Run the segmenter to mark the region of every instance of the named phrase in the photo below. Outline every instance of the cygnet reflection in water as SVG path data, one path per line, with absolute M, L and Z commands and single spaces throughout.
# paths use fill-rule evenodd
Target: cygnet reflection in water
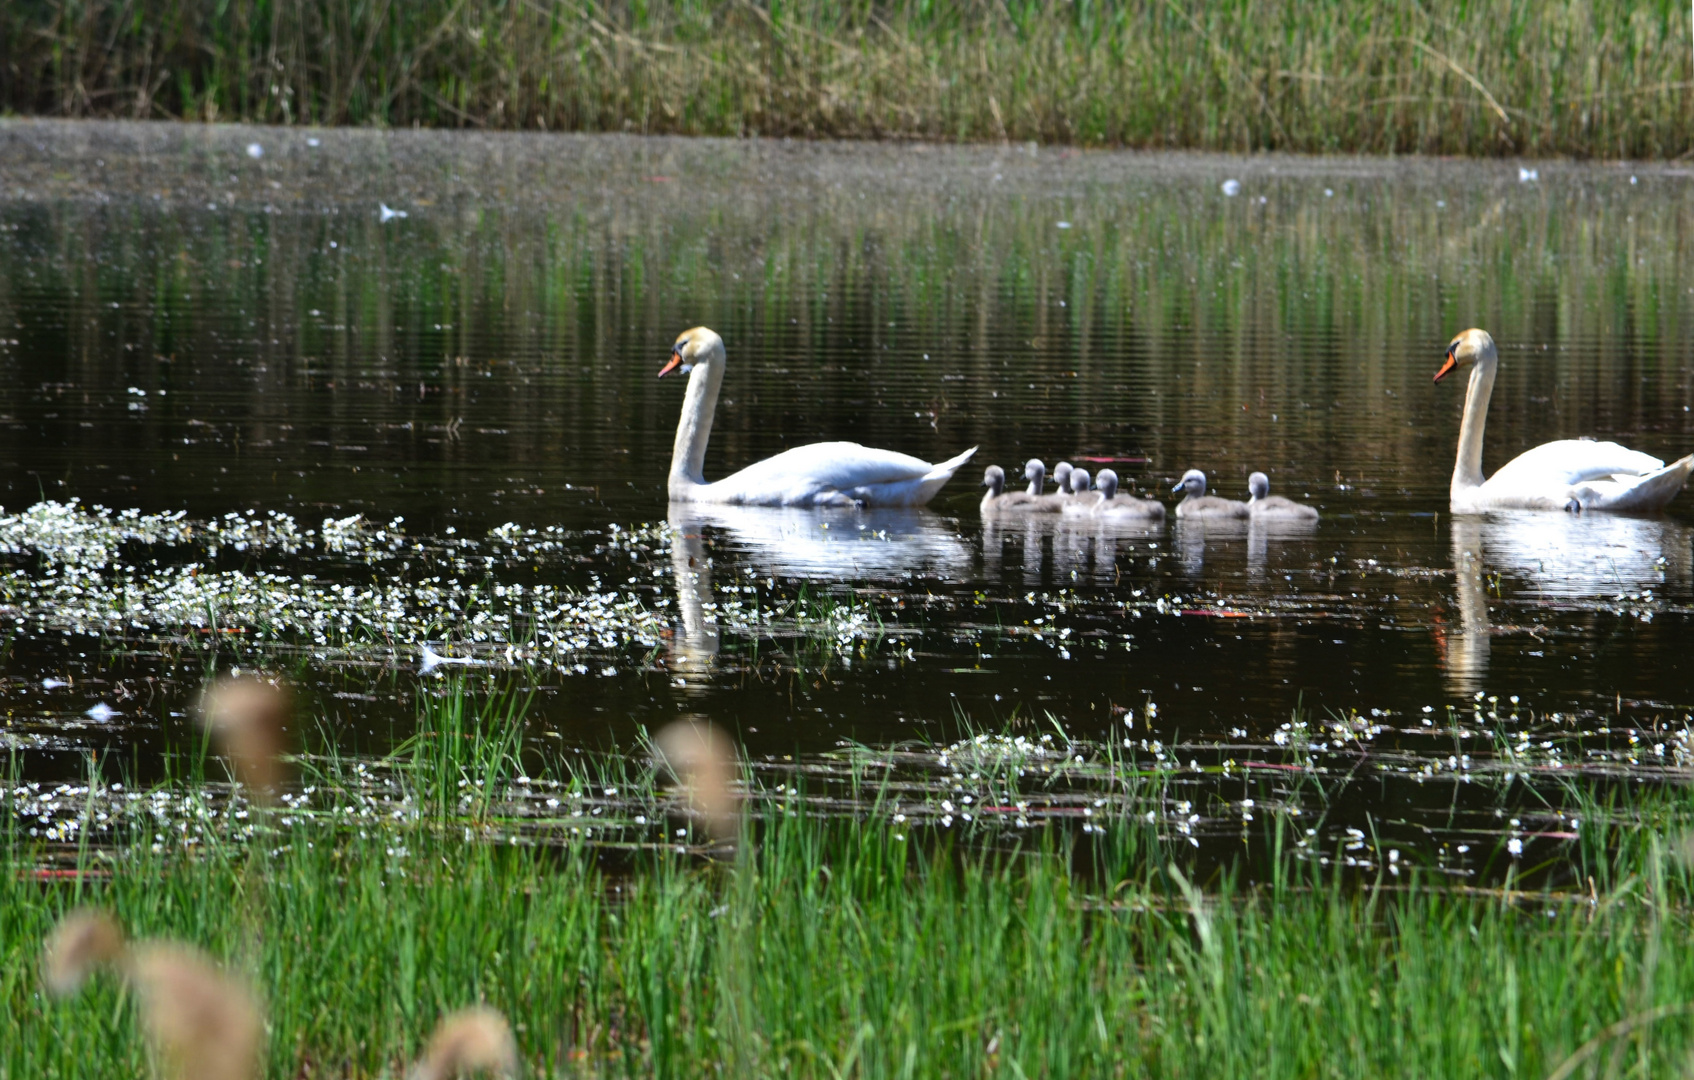
M 1179 521 L 1173 532 L 1172 547 L 1184 575 L 1190 577 L 1200 577 L 1206 563 L 1208 545 L 1213 546 L 1212 559 L 1214 566 L 1237 567 L 1241 565 L 1241 553 L 1235 549 L 1243 539 L 1250 539 L 1251 535 L 1247 521 L 1239 518 L 1221 517 L 1190 518 Z
M 1248 478 L 1250 498 L 1247 505 L 1250 517 L 1255 521 L 1315 522 L 1320 515 L 1316 509 L 1280 496 L 1269 495 L 1269 478 L 1264 472 L 1254 472 Z
M 1031 515 L 1018 519 L 985 519 L 983 529 L 984 575 L 995 579 L 1001 574 L 1004 551 L 1010 546 L 1014 558 L 1021 558 L 1021 577 L 1025 588 L 1040 588 L 1047 580 L 1062 586 L 1086 580 L 1096 584 L 1119 584 L 1118 565 L 1120 547 L 1163 536 L 1162 522 L 1147 519 L 1065 515 Z
M 1491 648 L 1490 580 L 1499 581 L 1499 604 L 1525 599 L 1600 600 L 1651 593 L 1686 598 L 1694 593 L 1694 530 L 1675 520 L 1608 515 L 1563 516 L 1526 511 L 1509 511 L 1480 516 L 1457 516 L 1450 525 L 1458 626 L 1437 630 L 1452 693 L 1468 695 L 1485 688 Z
M 1247 524 L 1246 554 L 1249 580 L 1260 580 L 1266 578 L 1272 541 L 1296 541 L 1312 538 L 1317 532 L 1316 521 L 1308 519 L 1258 518 L 1250 517 Z
M 1185 496 L 1176 508 L 1176 516 L 1180 519 L 1214 519 L 1221 520 L 1246 518 L 1249 512 L 1247 503 L 1230 500 L 1206 493 L 1207 487 L 1206 476 L 1200 469 L 1189 469 L 1173 488 L 1172 492 L 1182 492 Z

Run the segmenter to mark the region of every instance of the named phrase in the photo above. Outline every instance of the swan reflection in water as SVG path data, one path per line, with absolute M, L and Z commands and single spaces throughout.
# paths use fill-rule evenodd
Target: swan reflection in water
M 710 672 L 720 648 L 720 636 L 715 614 L 712 586 L 712 569 L 703 534 L 697 526 L 677 525 L 671 544 L 671 560 L 681 626 L 666 652 L 671 670 L 687 674 Z
M 759 577 L 770 576 L 832 582 L 850 581 L 901 582 L 920 577 L 961 579 L 971 571 L 971 553 L 946 519 L 922 509 L 833 510 L 671 503 L 667 517 L 676 532 L 670 549 L 681 627 L 669 651 L 671 666 L 680 671 L 709 672 L 721 647 L 712 582 L 714 554 Z M 707 534 L 717 534 L 709 549 Z
M 1508 587 L 1516 600 L 1558 602 L 1638 597 L 1643 593 L 1688 595 L 1692 581 L 1694 530 L 1679 522 L 1660 518 L 1527 512 L 1499 512 L 1485 516 L 1460 516 L 1452 519 L 1451 544 L 1458 626 L 1444 636 L 1444 652 L 1450 692 L 1466 696 L 1483 689 L 1489 665 L 1491 630 L 1488 593 Z
M 1025 514 L 1017 515 L 985 515 L 982 524 L 983 577 L 992 582 L 1001 580 L 1002 551 L 1008 542 L 1018 541 L 1022 550 L 1021 580 L 1026 589 L 1039 589 L 1044 581 L 1044 570 L 1050 563 L 1051 581 L 1062 586 L 1086 579 L 1098 584 L 1115 584 L 1118 577 L 1117 561 L 1120 543 L 1156 539 L 1164 536 L 1164 523 L 1130 518 L 1081 516 L 1054 514 Z

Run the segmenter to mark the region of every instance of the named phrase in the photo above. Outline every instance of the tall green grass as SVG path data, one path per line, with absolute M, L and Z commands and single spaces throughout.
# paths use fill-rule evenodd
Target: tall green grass
M 19 112 L 72 116 L 175 117 L 280 123 L 414 125 L 695 134 L 1005 140 L 1206 149 L 1672 157 L 1694 148 L 1694 77 L 1688 5 L 1662 0 L 1617 5 L 1571 0 L 1229 0 L 1203 4 L 1188 0 L 606 0 L 418 0 L 406 4 L 339 0 L 33 0 L 0 6 L 0 105 Z
M 109 880 L 39 883 L 17 847 L 0 856 L 0 1078 L 145 1075 L 132 1014 L 109 983 L 64 1004 L 41 996 L 35 955 L 53 920 L 76 902 L 112 908 L 137 934 L 186 938 L 252 973 L 270 1012 L 270 1076 L 396 1077 L 441 1011 L 481 999 L 509 1013 L 533 1075 L 812 1077 L 1116 1076 L 1211 1077 L 1544 1077 L 1588 1044 L 1581 1075 L 1675 1075 L 1694 1055 L 1694 953 L 1688 945 L 1694 878 L 1655 830 L 1595 837 L 1593 897 L 1457 892 L 1433 880 L 1349 883 L 1292 860 L 1252 888 L 1227 875 L 1198 887 L 1171 866 L 1135 821 L 1118 821 L 1089 846 L 1099 874 L 1072 873 L 1081 852 L 1051 835 L 1014 854 L 918 843 L 881 821 L 807 819 L 778 797 L 759 806 L 761 825 L 733 863 L 703 863 L 651 849 L 632 875 L 602 872 L 591 849 L 461 843 L 449 828 L 373 829 L 307 821 L 284 833 L 258 876 L 238 847 L 157 852 L 144 842 L 120 850 Z M 1673 799 L 1661 824 L 1687 823 L 1686 803 Z

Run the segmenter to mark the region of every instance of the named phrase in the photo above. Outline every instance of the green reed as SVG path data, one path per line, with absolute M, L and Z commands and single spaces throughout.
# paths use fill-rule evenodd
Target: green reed
M 476 822 L 486 818 L 497 792 L 522 770 L 520 756 L 524 719 L 534 694 L 510 688 L 485 696 L 468 695 L 463 678 L 454 678 L 443 688 L 426 685 L 419 690 L 419 719 L 417 731 L 394 748 L 389 757 L 406 786 L 410 798 L 420 810 L 438 819 L 460 814 Z
M 1091 839 L 1034 831 L 1021 849 L 979 849 L 961 837 L 912 837 L 881 820 L 807 818 L 790 795 L 760 798 L 737 858 L 704 862 L 664 849 L 646 849 L 624 873 L 604 871 L 591 847 L 468 843 L 428 822 L 372 828 L 312 819 L 281 827 L 256 887 L 239 846 L 157 850 L 140 838 L 87 865 L 112 872 L 83 882 L 80 901 L 113 909 L 136 934 L 180 937 L 250 971 L 272 1022 L 269 1076 L 397 1077 L 440 1012 L 481 999 L 509 1013 L 533 1076 L 1255 1076 L 1545 1076 L 1594 1039 L 1580 1075 L 1668 1075 L 1694 1054 L 1694 952 L 1688 948 L 1694 877 L 1671 848 L 1694 816 L 1685 794 L 1639 798 L 1626 837 L 1595 829 L 1588 854 L 1600 879 L 1592 895 L 1456 890 L 1433 875 L 1359 882 L 1284 857 L 1255 885 L 1228 874 L 1194 884 L 1136 820 L 1118 820 Z M 34 970 L 45 932 L 76 897 L 70 885 L 37 881 L 26 845 L 8 845 L 0 863 L 0 1077 L 140 1075 L 145 1066 L 130 1010 L 107 980 L 66 1004 L 42 997 Z
M 1207 149 L 1673 157 L 1691 144 L 1691 45 L 1687 6 L 1678 3 L 1592 4 L 1577 0 L 1402 0 L 1232 0 L 1204 5 L 1185 0 L 766 0 L 539 0 L 425 0 L 404 4 L 263 0 L 37 0 L 0 9 L 0 105 L 23 113 L 324 124 L 422 125 L 690 134 L 1003 140 Z

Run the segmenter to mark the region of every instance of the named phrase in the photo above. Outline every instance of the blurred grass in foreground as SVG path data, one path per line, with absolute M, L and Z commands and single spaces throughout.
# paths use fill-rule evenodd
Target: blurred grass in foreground
M 1678 3 L 1591 4 L 1583 0 L 1233 0 L 1205 5 L 1188 0 L 889 0 L 768 0 L 589 0 L 420 0 L 403 4 L 339 0 L 31 0 L 0 6 L 0 107 L 30 114 L 402 126 L 414 125 L 691 134 L 1014 141 L 1237 150 L 1666 158 L 1694 149 L 1694 77 L 1688 6 Z

